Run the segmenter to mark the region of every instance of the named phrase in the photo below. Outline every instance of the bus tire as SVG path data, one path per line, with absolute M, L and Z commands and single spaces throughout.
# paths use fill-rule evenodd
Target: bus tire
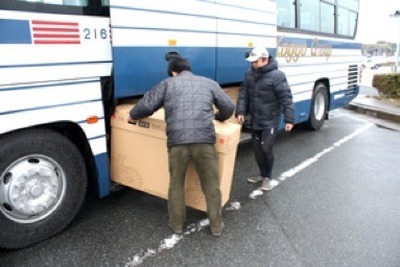
M 313 130 L 318 130 L 324 125 L 328 108 L 328 91 L 324 83 L 318 83 L 315 88 L 312 99 L 311 103 L 310 114 L 308 122 L 308 127 Z
M 14 249 L 25 247 L 49 238 L 61 231 L 72 221 L 81 207 L 85 197 L 87 185 L 87 173 L 83 158 L 76 146 L 66 137 L 56 132 L 43 129 L 32 129 L 0 137 L 0 247 Z

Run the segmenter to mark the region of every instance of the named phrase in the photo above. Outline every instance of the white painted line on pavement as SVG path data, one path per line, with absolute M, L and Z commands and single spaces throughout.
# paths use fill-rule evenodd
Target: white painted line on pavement
M 144 262 L 147 258 L 153 257 L 165 250 L 172 249 L 175 245 L 181 241 L 186 237 L 196 232 L 202 231 L 205 228 L 209 226 L 209 219 L 204 219 L 198 222 L 188 225 L 183 234 L 181 235 L 174 234 L 165 239 L 161 241 L 157 249 L 148 249 L 137 254 L 132 257 L 132 259 L 125 263 L 124 267 L 131 267 L 138 266 Z M 234 201 L 229 203 L 225 209 L 228 211 L 239 210 L 241 206 L 240 202 Z
M 138 253 L 132 257 L 129 261 L 125 263 L 124 267 L 131 267 L 138 266 L 144 262 L 147 258 L 153 257 L 166 250 L 172 249 L 172 248 L 186 237 L 194 233 L 201 231 L 205 228 L 209 226 L 209 219 L 204 219 L 198 222 L 188 225 L 183 234 L 179 235 L 174 234 L 161 241 L 157 249 L 148 249 Z M 297 173 L 311 165 L 317 161 L 324 155 L 328 153 L 365 131 L 375 124 L 369 123 L 353 132 L 353 133 L 341 139 L 330 147 L 325 149 L 318 153 L 314 156 L 304 161 L 295 167 L 281 174 L 276 180 L 280 181 L 278 185 L 287 179 L 294 176 Z M 238 210 L 242 207 L 239 201 L 235 201 L 229 203 L 225 210 L 229 211 Z M 251 193 L 249 197 L 254 199 L 258 196 L 263 195 L 263 192 L 260 187 Z
M 359 128 L 355 131 L 336 142 L 331 146 L 323 150 L 312 157 L 307 159 L 298 165 L 291 169 L 283 173 L 276 179 L 279 183 L 275 186 L 277 186 L 281 183 L 287 179 L 292 177 L 301 171 L 310 166 L 319 160 L 323 156 L 337 148 L 367 130 L 375 124 L 369 123 Z M 249 198 L 254 199 L 260 196 L 265 192 L 261 190 L 261 186 L 253 191 L 249 196 Z
M 138 266 L 144 262 L 148 258 L 153 257 L 165 250 L 171 249 L 173 247 L 187 236 L 195 232 L 200 231 L 209 225 L 209 219 L 204 219 L 197 223 L 193 223 L 189 225 L 181 235 L 173 234 L 167 238 L 161 241 L 157 249 L 148 249 L 135 255 L 129 262 L 125 263 L 124 267 L 131 267 Z

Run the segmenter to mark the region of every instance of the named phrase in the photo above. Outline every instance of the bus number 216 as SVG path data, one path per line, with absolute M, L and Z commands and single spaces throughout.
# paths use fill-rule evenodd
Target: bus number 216
M 84 38 L 87 39 L 107 39 L 107 30 L 103 28 L 101 29 L 92 29 L 86 28 L 83 30 L 84 34 Z

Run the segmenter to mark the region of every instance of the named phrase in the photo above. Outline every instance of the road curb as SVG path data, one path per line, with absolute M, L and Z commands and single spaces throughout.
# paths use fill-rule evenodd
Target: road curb
M 361 113 L 379 118 L 381 119 L 388 120 L 398 123 L 400 123 L 400 116 L 399 114 L 395 114 L 390 112 L 375 108 L 370 106 L 364 105 L 357 103 L 351 103 L 347 105 L 346 104 L 345 108 Z

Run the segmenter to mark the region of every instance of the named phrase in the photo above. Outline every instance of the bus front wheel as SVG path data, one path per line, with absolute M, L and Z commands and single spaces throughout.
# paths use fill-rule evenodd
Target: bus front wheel
M 29 246 L 52 236 L 64 229 L 74 218 L 81 206 L 86 193 L 87 181 L 86 168 L 82 157 L 78 149 L 69 139 L 54 131 L 38 129 L 32 129 L 0 137 L 0 247 L 13 249 Z
M 313 130 L 319 130 L 323 125 L 325 121 L 326 116 L 328 107 L 328 91 L 324 83 L 320 83 L 318 84 L 317 84 L 313 93 L 313 95 L 311 103 L 310 114 L 309 118 L 308 123 L 309 128 Z

